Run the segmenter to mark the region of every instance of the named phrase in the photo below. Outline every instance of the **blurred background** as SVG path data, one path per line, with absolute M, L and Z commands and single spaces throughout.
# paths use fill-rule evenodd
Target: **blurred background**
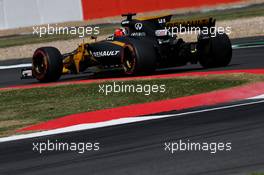
M 100 35 L 97 39 L 102 39 L 113 32 L 120 22 L 122 13 L 135 12 L 140 16 L 150 16 L 166 14 L 174 14 L 172 20 L 183 20 L 188 19 L 213 17 L 217 19 L 217 25 L 225 27 L 228 26 L 232 27 L 232 31 L 231 38 L 239 38 L 243 37 L 264 35 L 263 25 L 264 21 L 264 0 L 194 0 L 190 1 L 174 0 L 82 0 L 0 0 L 0 60 L 23 58 L 31 57 L 34 50 L 39 47 L 46 46 L 53 46 L 58 48 L 64 52 L 68 52 L 76 48 L 76 44 L 81 43 L 83 39 L 73 35 L 48 35 L 41 38 L 37 35 L 33 35 L 33 30 L 32 26 L 44 26 L 48 24 L 71 27 L 86 26 L 100 26 Z M 186 40 L 192 40 L 196 36 L 187 36 Z M 88 37 L 85 40 L 90 41 Z

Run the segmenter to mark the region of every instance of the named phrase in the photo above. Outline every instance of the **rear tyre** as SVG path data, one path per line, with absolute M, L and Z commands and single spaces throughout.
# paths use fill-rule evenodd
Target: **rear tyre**
M 230 63 L 232 56 L 232 46 L 229 38 L 228 35 L 224 34 L 218 34 L 214 37 L 212 37 L 208 39 L 202 39 L 198 41 L 199 63 L 205 68 L 222 67 L 226 66 Z
M 141 43 L 138 42 L 133 44 L 130 43 L 125 46 L 123 52 L 122 60 L 122 64 L 124 71 L 125 74 L 129 75 L 148 74 L 152 73 L 155 71 L 156 65 L 156 56 L 155 51 L 153 46 L 149 45 L 145 45 Z
M 60 77 L 62 73 L 63 67 L 62 55 L 58 49 L 53 47 L 41 47 L 43 48 L 38 48 L 34 53 L 32 63 L 32 71 L 33 75 L 38 81 L 43 82 L 50 82 L 57 81 Z

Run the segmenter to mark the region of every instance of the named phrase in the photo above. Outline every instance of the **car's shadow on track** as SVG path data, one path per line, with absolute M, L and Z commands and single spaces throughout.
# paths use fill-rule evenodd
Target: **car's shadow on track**
M 92 73 L 76 75 L 65 76 L 61 78 L 62 79 L 58 82 L 68 81 L 81 80 L 94 80 L 98 79 L 98 80 L 102 79 L 106 79 L 125 78 L 129 78 L 145 76 L 154 76 L 168 74 L 183 73 L 197 71 L 205 70 L 206 69 L 198 68 L 191 68 L 187 69 L 174 69 L 158 70 L 156 71 L 152 74 L 132 75 L 134 76 L 126 75 L 124 74 L 122 70 L 114 70 L 104 71 L 97 73 Z
M 87 72 L 76 75 L 63 75 L 59 81 L 57 82 L 83 81 L 81 80 L 96 80 L 109 79 L 109 80 L 121 78 L 129 78 L 133 79 L 133 77 L 149 76 L 151 79 L 151 76 L 157 76 L 161 75 L 182 73 L 197 72 L 217 71 L 226 70 L 234 70 L 238 68 L 239 68 L 240 64 L 230 64 L 230 65 L 226 67 L 216 68 L 205 69 L 198 65 L 189 65 L 182 67 L 175 67 L 163 69 L 159 69 L 154 72 L 153 74 L 149 74 L 133 76 L 125 75 L 122 70 L 119 69 L 115 70 L 106 70 L 96 73 L 89 72 L 89 69 Z M 25 82 L 24 85 L 36 84 L 40 83 L 36 80 L 32 80 Z
M 238 64 L 232 64 L 228 66 L 223 68 L 210 68 L 206 69 L 195 65 L 197 67 L 175 67 L 171 68 L 161 69 L 156 70 L 153 74 L 146 74 L 133 76 L 125 75 L 122 70 L 106 70 L 101 72 L 95 73 L 85 73 L 78 75 L 67 75 L 61 78 L 60 82 L 68 81 L 81 80 L 94 80 L 98 79 L 98 80 L 102 79 L 106 79 L 125 78 L 129 78 L 145 76 L 155 76 L 169 74 L 185 73 L 192 72 L 202 72 L 218 70 L 228 70 L 233 69 L 238 66 L 240 65 Z

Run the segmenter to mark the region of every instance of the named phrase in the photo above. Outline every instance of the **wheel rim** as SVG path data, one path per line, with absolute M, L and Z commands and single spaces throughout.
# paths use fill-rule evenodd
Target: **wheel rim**
M 32 68 L 34 76 L 38 79 L 42 79 L 45 75 L 47 72 L 47 58 L 45 54 L 45 53 L 40 50 L 36 51 L 33 57 L 33 64 L 32 62 L 33 68 Z
M 133 47 L 129 45 L 128 45 L 124 48 L 124 52 L 122 62 L 123 67 L 126 74 L 133 74 L 135 69 L 136 61 L 136 55 Z

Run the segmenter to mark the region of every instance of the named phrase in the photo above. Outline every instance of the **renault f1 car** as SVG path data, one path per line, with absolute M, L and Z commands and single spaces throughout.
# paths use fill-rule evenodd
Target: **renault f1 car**
M 213 37 L 210 32 L 207 34 L 199 33 L 196 42 L 186 42 L 176 36 L 171 34 L 172 32 L 167 28 L 179 28 L 179 26 L 186 26 L 194 28 L 194 30 L 207 28 L 211 28 L 215 26 L 215 21 L 213 18 L 176 22 L 171 22 L 172 15 L 168 15 L 149 18 L 134 18 L 135 14 L 124 14 L 123 17 L 127 17 L 121 23 L 121 27 L 115 30 L 114 34 L 103 40 L 90 43 L 83 43 L 79 45 L 77 49 L 70 53 L 62 54 L 57 48 L 51 47 L 43 47 L 36 49 L 33 55 L 32 62 L 32 68 L 29 70 L 22 70 L 22 78 L 28 77 L 30 70 L 33 77 L 42 82 L 47 82 L 56 81 L 64 74 L 78 74 L 84 72 L 87 68 L 95 66 L 101 68 L 117 67 L 123 70 L 126 75 L 145 74 L 152 73 L 155 69 L 182 66 L 188 63 L 195 64 L 199 63 L 205 68 L 226 66 L 230 63 L 232 56 L 232 48 L 228 35 L 217 33 Z

